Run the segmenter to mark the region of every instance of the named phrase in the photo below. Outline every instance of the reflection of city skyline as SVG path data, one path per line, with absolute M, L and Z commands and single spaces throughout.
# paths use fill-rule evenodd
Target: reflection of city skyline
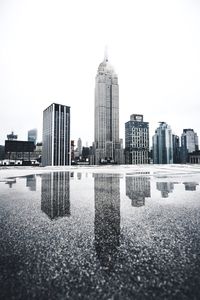
M 174 189 L 174 185 L 179 183 L 177 182 L 157 182 L 156 185 L 157 190 L 161 191 L 161 197 L 163 198 L 167 198 L 169 197 L 169 193 L 173 193 Z M 183 182 L 182 184 L 184 185 L 185 189 L 185 191 L 196 191 L 196 186 L 200 185 L 199 184 L 195 182 Z
M 50 172 L 52 173 L 42 174 L 41 179 L 41 210 L 47 214 L 50 219 L 52 219 L 60 217 L 69 216 L 70 214 L 70 182 L 69 184 L 70 177 L 70 173 L 68 172 Z
M 113 268 L 116 253 L 118 252 L 118 248 L 120 244 L 120 178 L 112 175 L 102 174 L 94 174 L 94 189 L 95 211 L 94 229 L 95 237 L 95 247 L 97 255 L 103 267 L 110 270 Z
M 147 198 L 151 197 L 151 192 L 150 177 L 142 176 L 126 176 L 126 196 L 128 196 L 131 200 L 132 206 L 137 207 L 139 207 L 145 205 L 145 198 Z

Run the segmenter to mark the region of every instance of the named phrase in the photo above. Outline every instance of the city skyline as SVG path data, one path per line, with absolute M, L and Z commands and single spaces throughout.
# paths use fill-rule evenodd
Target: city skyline
M 200 130 L 198 118 L 200 91 L 199 87 L 200 77 L 200 34 L 200 4 L 196 1 L 169 1 L 165 4 L 160 1 L 145 2 L 127 1 L 112 1 L 106 2 L 88 1 L 72 3 L 67 3 L 63 1 L 36 1 L 32 3 L 21 0 L 16 2 L 12 1 L 2 1 L 0 5 L 0 75 L 1 81 L 0 96 L 2 107 L 0 114 L 0 144 L 4 144 L 7 134 L 13 131 L 18 135 L 18 140 L 25 140 L 29 129 L 38 128 L 38 141 L 42 140 L 42 111 L 54 101 L 71 107 L 71 138 L 76 141 L 80 136 L 85 146 L 87 140 L 90 146 L 93 142 L 94 106 L 94 87 L 96 71 L 96 67 L 103 58 L 104 48 L 107 43 L 110 62 L 115 68 L 119 78 L 119 111 L 120 137 L 124 138 L 125 131 L 124 124 L 128 121 L 130 114 L 143 114 L 150 125 L 150 136 L 153 135 L 159 121 L 165 121 L 171 126 L 172 132 L 180 136 L 184 128 L 193 128 L 199 136 Z

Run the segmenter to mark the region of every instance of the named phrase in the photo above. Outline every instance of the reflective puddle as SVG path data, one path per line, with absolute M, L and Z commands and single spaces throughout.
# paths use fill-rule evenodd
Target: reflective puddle
M 199 297 L 200 277 L 200 189 L 198 176 L 187 177 L 153 176 L 148 172 L 142 172 L 122 174 L 55 171 L 38 175 L 30 175 L 16 178 L 12 178 L 0 183 L 1 249 L 1 281 L 2 299 L 146 299 L 194 299 Z

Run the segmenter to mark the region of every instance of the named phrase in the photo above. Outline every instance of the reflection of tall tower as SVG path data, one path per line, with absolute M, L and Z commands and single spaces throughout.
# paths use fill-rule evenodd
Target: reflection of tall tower
M 119 185 L 120 181 L 120 177 L 113 177 L 113 175 L 99 174 L 94 174 L 94 182 L 95 204 L 95 219 L 94 224 L 95 242 L 95 246 L 98 258 L 103 266 L 107 269 L 111 269 L 113 265 L 117 249 L 120 243 L 119 239 L 120 237 L 120 187 Z
M 68 216 L 70 215 L 70 184 L 69 182 L 70 176 L 69 172 L 50 172 L 52 173 L 42 174 L 42 178 L 41 199 L 41 210 L 44 212 L 52 219 L 59 217 Z
M 126 179 L 126 194 L 132 201 L 132 206 L 139 207 L 145 205 L 145 198 L 147 197 L 151 197 L 150 183 L 150 179 L 149 177 L 139 176 L 136 177 L 132 176 L 127 176 Z
M 168 194 L 173 192 L 174 188 L 174 183 L 170 182 L 157 182 L 156 184 L 157 190 L 161 191 L 161 197 L 163 198 L 167 198 L 169 195 Z
M 36 175 L 32 174 L 34 175 L 30 175 L 26 176 L 26 186 L 29 187 L 30 191 L 36 191 Z

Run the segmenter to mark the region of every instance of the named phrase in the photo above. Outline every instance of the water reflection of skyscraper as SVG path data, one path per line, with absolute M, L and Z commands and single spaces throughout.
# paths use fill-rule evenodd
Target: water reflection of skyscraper
M 95 243 L 95 248 L 99 259 L 102 266 L 107 270 L 111 270 L 114 264 L 119 244 L 120 244 L 120 207 L 120 178 L 115 175 L 99 174 L 94 174 L 94 186 L 95 208 L 95 219 L 94 223 Z
M 51 219 L 55 219 L 53 218 L 68 216 L 70 215 L 70 184 L 69 182 L 70 176 L 69 172 L 50 172 L 52 173 L 42 174 L 41 201 L 41 210 L 46 213 L 49 217 Z
M 196 186 L 199 185 L 198 183 L 194 182 L 185 182 L 183 183 L 185 186 L 185 190 L 188 191 L 196 191 Z
M 77 175 L 77 179 L 80 180 L 81 180 L 82 176 L 82 173 L 78 172 Z
M 174 189 L 174 183 L 172 182 L 157 182 L 156 185 L 157 190 L 161 191 L 161 197 L 163 198 L 167 198 L 169 195 L 169 193 L 172 193 Z
M 26 176 L 26 186 L 30 188 L 28 189 L 31 191 L 36 191 L 36 175 L 32 174 L 34 175 L 30 175 Z
M 145 198 L 150 197 L 151 197 L 150 179 L 149 177 L 141 176 L 127 176 L 126 179 L 126 196 L 128 196 L 132 201 L 132 206 L 137 207 L 139 207 L 145 205 Z

